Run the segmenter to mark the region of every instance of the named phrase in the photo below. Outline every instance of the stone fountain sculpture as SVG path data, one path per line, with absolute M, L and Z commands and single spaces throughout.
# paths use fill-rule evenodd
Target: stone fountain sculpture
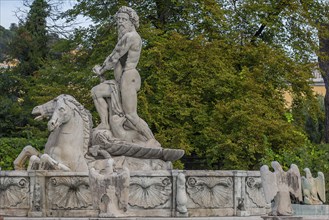
M 272 210 L 268 215 L 277 216 L 289 216 L 293 214 L 291 203 L 290 193 L 296 201 L 300 202 L 302 201 L 301 182 L 301 178 L 299 170 L 296 165 L 292 164 L 287 172 L 284 171 L 281 166 L 277 161 L 273 161 L 271 164 L 275 172 L 270 171 L 268 165 L 263 165 L 260 169 L 261 176 L 266 202 L 272 204 Z
M 0 171 L 0 215 L 15 216 L 50 217 L 187 217 L 234 216 L 242 206 L 238 206 L 238 198 L 244 200 L 243 207 L 253 215 L 265 214 L 267 210 L 260 179 L 259 171 L 209 171 L 173 170 L 171 162 L 183 157 L 184 151 L 176 149 L 164 149 L 154 136 L 148 125 L 137 113 L 137 93 L 141 86 L 141 79 L 136 68 L 140 55 L 142 44 L 141 38 L 137 32 L 139 18 L 134 10 L 128 7 L 121 7 L 115 16 L 119 33 L 118 41 L 112 53 L 107 57 L 102 65 L 96 65 L 92 71 L 101 78 L 101 83 L 92 88 L 92 96 L 101 120 L 100 124 L 94 129 L 89 111 L 70 95 L 61 95 L 52 100 L 33 109 L 32 114 L 37 115 L 36 120 L 49 119 L 48 126 L 50 134 L 43 154 L 30 146 L 25 147 L 15 161 L 15 171 Z M 114 80 L 105 80 L 104 73 L 109 70 L 114 70 Z M 27 159 L 29 159 L 28 171 L 24 170 Z
M 96 148 L 91 150 L 92 155 L 102 155 L 105 149 L 111 155 L 118 156 L 123 155 L 137 158 L 152 159 L 162 159 L 166 161 L 172 161 L 183 157 L 184 151 L 172 149 L 162 149 L 160 144 L 155 138 L 147 123 L 137 114 L 137 93 L 141 86 L 141 78 L 136 68 L 139 60 L 142 47 L 142 39 L 136 30 L 139 26 L 139 18 L 137 14 L 133 9 L 124 6 L 119 9 L 115 16 L 118 29 L 118 42 L 110 55 L 105 60 L 102 65 L 96 65 L 93 69 L 94 73 L 101 78 L 101 83 L 91 89 L 95 106 L 99 114 L 101 122 L 94 130 L 93 135 Z M 114 74 L 114 79 L 110 80 L 105 80 L 104 73 L 109 70 L 113 70 Z
M 88 171 L 87 162 L 85 158 L 85 155 L 88 151 L 90 141 L 92 126 L 91 114 L 74 98 L 69 95 L 61 95 L 44 104 L 35 107 L 32 112 L 33 115 L 37 115 L 36 120 L 41 120 L 44 118 L 51 118 L 48 122 L 48 130 L 51 131 L 45 146 L 44 154 L 39 153 L 36 149 L 31 146 L 26 146 L 14 162 L 15 169 L 20 170 L 24 169 L 25 161 L 30 158 L 28 170 L 52 170 L 80 172 Z
M 105 60 L 102 66 L 97 65 L 92 69 L 101 79 L 101 83 L 91 90 L 95 106 L 100 116 L 101 122 L 97 127 L 92 130 L 92 123 L 90 113 L 70 95 L 62 95 L 42 105 L 35 107 L 31 114 L 39 115 L 35 119 L 50 118 L 47 129 L 51 132 L 45 147 L 45 153 L 41 154 L 30 146 L 26 146 L 15 161 L 15 170 L 23 169 L 26 160 L 30 158 L 28 170 L 53 170 L 75 172 L 89 172 L 89 180 L 91 188 L 94 208 L 100 210 L 100 217 L 113 217 L 124 216 L 128 206 L 130 175 L 130 171 L 141 170 L 149 171 L 156 170 L 172 170 L 171 162 L 180 158 L 184 155 L 184 150 L 172 149 L 163 149 L 144 120 L 137 115 L 137 93 L 141 86 L 140 76 L 136 68 L 139 59 L 142 46 L 142 39 L 136 31 L 139 25 L 139 19 L 135 11 L 128 7 L 121 7 L 115 16 L 117 23 L 119 34 L 118 42 L 113 51 Z M 152 199 L 166 199 L 168 195 L 161 195 L 161 188 L 156 187 L 151 190 L 154 195 L 144 202 L 152 204 Z M 186 214 L 184 193 L 181 189 L 179 195 L 179 211 Z M 103 73 L 108 70 L 114 70 L 114 80 L 104 80 Z M 182 188 L 185 180 L 180 175 L 178 187 Z M 151 186 L 153 182 L 143 181 L 142 184 Z M 54 180 L 52 185 L 57 186 L 58 180 Z M 69 208 L 75 208 L 78 204 L 72 204 Z M 56 206 L 61 207 L 60 203 L 56 202 Z

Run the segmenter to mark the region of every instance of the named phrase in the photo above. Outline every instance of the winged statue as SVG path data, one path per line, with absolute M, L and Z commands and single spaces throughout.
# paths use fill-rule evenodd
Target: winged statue
M 268 214 L 275 216 L 287 216 L 293 214 L 291 204 L 291 198 L 296 202 L 302 202 L 301 179 L 300 173 L 298 168 L 296 164 L 291 164 L 290 168 L 286 173 L 282 168 L 282 167 L 277 161 L 273 161 L 271 164 L 275 172 L 270 171 L 268 165 L 263 165 L 260 169 L 262 184 L 264 190 L 265 198 L 266 202 L 271 204 L 272 211 Z
M 302 182 L 303 202 L 306 204 L 313 205 L 317 205 L 322 204 L 326 201 L 325 186 L 325 180 L 324 175 L 322 172 L 318 172 L 318 176 L 317 178 L 313 178 L 309 168 L 305 168 L 304 170 L 306 177 L 302 176 Z

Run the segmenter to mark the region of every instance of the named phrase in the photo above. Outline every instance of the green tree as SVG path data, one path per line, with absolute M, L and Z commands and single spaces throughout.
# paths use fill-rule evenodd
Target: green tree
M 325 14 L 318 1 L 306 1 L 314 4 L 306 10 L 305 4 L 298 1 L 265 1 L 261 2 L 247 1 L 197 1 L 116 1 L 111 2 L 83 0 L 69 14 L 75 17 L 79 12 L 90 17 L 97 25 L 96 29 L 87 30 L 87 48 L 91 48 L 87 64 L 98 63 L 103 61 L 115 44 L 113 15 L 121 5 L 128 5 L 136 9 L 141 19 L 140 33 L 145 42 L 139 67 L 144 82 L 140 96 L 140 112 L 155 132 L 156 136 L 165 147 L 176 147 L 184 149 L 189 153 L 195 152 L 202 156 L 208 156 L 209 166 L 216 161 L 221 161 L 221 168 L 259 168 L 260 159 L 266 154 L 266 148 L 272 149 L 277 153 L 303 146 L 305 142 L 302 123 L 290 123 L 285 116 L 288 111 L 283 94 L 288 91 L 294 98 L 293 108 L 297 109 L 306 101 L 311 103 L 316 101 L 309 84 L 314 60 L 312 56 L 316 50 L 316 42 L 314 38 L 315 19 Z M 294 119 L 301 118 L 298 111 L 292 111 Z
M 19 25 L 14 38 L 11 43 L 11 57 L 19 60 L 19 64 L 17 68 L 17 71 L 24 76 L 31 76 L 34 72 L 40 68 L 44 59 L 46 58 L 49 51 L 48 42 L 49 39 L 46 27 L 46 19 L 49 14 L 49 6 L 46 0 L 34 0 L 27 15 L 26 21 Z
M 261 164 L 282 154 L 290 153 L 307 147 L 309 143 L 305 135 L 305 118 L 299 109 L 307 103 L 311 107 L 316 100 L 310 87 L 309 79 L 315 64 L 314 54 L 317 52 L 316 19 L 327 16 L 324 5 L 321 1 L 277 1 L 269 0 L 258 2 L 246 0 L 242 1 L 211 0 L 173 1 L 124 1 L 80 0 L 73 10 L 66 13 L 69 20 L 80 14 L 91 17 L 96 26 L 76 30 L 71 40 L 61 40 L 52 47 L 52 51 L 60 51 L 60 55 L 53 60 L 46 59 L 42 68 L 34 72 L 33 77 L 34 86 L 29 92 L 29 97 L 33 102 L 42 103 L 62 93 L 68 93 L 74 96 L 97 116 L 88 91 L 98 83 L 90 71 L 93 65 L 101 63 L 114 47 L 117 40 L 113 16 L 120 6 L 128 5 L 136 9 L 140 17 L 141 25 L 139 31 L 143 39 L 143 49 L 138 68 L 144 81 L 139 96 L 139 114 L 148 122 L 156 137 L 164 147 L 184 149 L 188 154 L 195 153 L 202 157 L 208 157 L 204 168 L 231 169 L 258 169 Z M 294 98 L 292 109 L 288 109 L 284 99 L 284 92 L 289 92 Z M 312 113 L 313 107 L 307 109 Z M 285 116 L 291 114 L 290 120 Z M 312 5 L 306 8 L 306 3 Z
M 0 62 L 3 62 L 8 56 L 9 46 L 9 42 L 12 38 L 13 36 L 13 32 L 4 28 L 5 27 L 0 26 L 0 58 Z
M 319 55 L 318 57 L 320 70 L 325 84 L 326 90 L 324 105 L 325 107 L 325 127 L 324 131 L 325 137 L 325 142 L 329 144 L 329 24 L 327 23 L 328 24 L 321 23 L 319 29 L 318 27 L 319 33 L 319 45 L 320 43 Z
M 39 135 L 44 136 L 45 132 L 40 131 L 37 124 L 32 120 L 31 115 L 32 108 L 36 105 L 30 93 L 34 86 L 34 80 L 33 75 L 37 70 L 41 68 L 43 60 L 48 56 L 48 37 L 46 27 L 45 27 L 48 10 L 48 6 L 46 0 L 35 0 L 32 4 L 29 12 L 27 15 L 26 22 L 22 23 L 17 27 L 13 26 L 11 30 L 14 34 L 12 38 L 9 42 L 9 55 L 8 59 L 17 59 L 19 62 L 16 67 L 6 70 L 1 70 L 1 85 L 1 106 L 3 107 L 1 111 L 1 136 L 10 136 L 31 138 L 33 133 L 37 136 Z

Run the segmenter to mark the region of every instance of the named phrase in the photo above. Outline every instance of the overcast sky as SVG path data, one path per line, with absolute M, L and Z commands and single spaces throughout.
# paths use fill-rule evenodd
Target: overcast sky
M 15 15 L 15 11 L 19 10 L 17 9 L 19 8 L 27 10 L 23 5 L 23 0 L 0 0 L 0 25 L 6 28 L 7 29 L 9 28 L 11 23 L 18 23 L 18 19 Z M 76 2 L 76 0 L 58 0 L 59 2 L 63 2 L 62 6 L 64 11 L 65 10 L 66 10 L 73 7 L 73 6 Z M 82 26 L 90 24 L 86 19 L 81 18 L 80 17 L 79 22 Z M 57 0 L 52 0 L 55 1 Z
M 22 5 L 23 5 L 21 0 L 0 0 L 0 25 L 8 29 L 11 23 L 18 23 L 18 19 L 15 16 L 15 15 L 14 11 L 18 9 L 16 8 L 22 7 Z

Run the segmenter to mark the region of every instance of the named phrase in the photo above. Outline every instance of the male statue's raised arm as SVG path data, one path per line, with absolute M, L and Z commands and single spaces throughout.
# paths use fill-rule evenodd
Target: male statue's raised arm
M 119 88 L 119 98 L 115 100 L 121 101 L 122 109 L 125 120 L 124 124 L 122 126 L 126 131 L 133 130 L 142 135 L 145 141 L 149 143 L 148 146 L 160 146 L 160 144 L 155 140 L 152 132 L 145 121 L 138 116 L 137 111 L 137 93 L 141 86 L 141 81 L 140 76 L 136 68 L 139 60 L 142 47 L 142 40 L 136 29 L 139 25 L 139 19 L 135 11 L 128 7 L 121 7 L 115 16 L 118 28 L 118 42 L 110 55 L 105 60 L 102 66 L 97 65 L 92 69 L 96 74 L 102 77 L 103 73 L 108 70 L 114 70 L 114 74 L 117 86 L 113 86 L 113 80 L 105 81 L 92 89 L 92 93 L 95 105 L 96 108 L 100 116 L 101 122 L 96 128 L 110 130 L 115 133 L 114 126 L 110 124 L 116 120 L 110 120 L 118 117 L 114 114 L 111 115 L 111 106 L 107 103 L 106 99 L 113 99 L 116 88 Z

